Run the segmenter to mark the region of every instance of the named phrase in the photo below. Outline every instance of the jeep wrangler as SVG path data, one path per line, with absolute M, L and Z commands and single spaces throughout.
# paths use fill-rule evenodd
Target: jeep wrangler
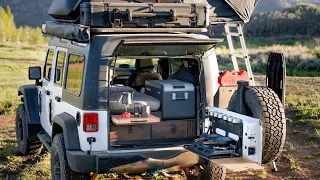
M 51 154 L 51 165 L 52 179 L 88 179 L 98 174 L 114 172 L 177 171 L 184 170 L 188 178 L 211 179 L 223 179 L 227 169 L 238 171 L 249 169 L 261 169 L 263 164 L 272 162 L 278 157 L 284 144 L 285 134 L 285 121 L 283 105 L 284 99 L 283 95 L 285 75 L 282 56 L 272 55 L 268 70 L 268 87 L 256 87 L 245 46 L 241 24 L 247 20 L 232 11 L 236 20 L 228 20 L 225 24 L 234 70 L 230 71 L 220 71 L 214 48 L 224 40 L 210 38 L 197 32 L 206 30 L 207 25 L 200 24 L 201 18 L 205 18 L 203 23 L 207 23 L 211 17 L 209 13 L 213 8 L 207 4 L 173 3 L 83 2 L 64 7 L 68 13 L 56 10 L 62 7 L 55 4 L 59 1 L 54 1 L 48 13 L 57 21 L 45 23 L 44 33 L 55 36 L 49 43 L 46 57 L 43 67 L 29 67 L 29 79 L 35 80 L 35 85 L 26 85 L 19 88 L 18 95 L 22 97 L 22 102 L 17 109 L 16 124 L 17 141 L 19 152 L 24 155 L 38 153 L 43 144 Z M 236 54 L 232 42 L 233 35 L 240 38 L 243 54 Z M 240 71 L 237 62 L 238 57 L 246 62 L 247 71 Z M 187 16 L 183 13 L 187 9 L 198 12 Z M 219 9 L 215 15 L 213 22 L 218 22 Z M 198 22 L 186 23 L 186 19 L 191 22 L 195 15 Z M 231 28 L 238 30 L 234 33 Z

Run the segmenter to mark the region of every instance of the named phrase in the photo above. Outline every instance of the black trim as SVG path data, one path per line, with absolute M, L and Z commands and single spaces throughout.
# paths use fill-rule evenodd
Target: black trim
M 52 121 L 53 118 L 52 117 L 53 114 L 52 111 L 52 99 L 49 99 L 49 120 L 50 124 L 54 123 Z
M 28 121 L 29 124 L 35 125 L 39 125 L 41 124 L 40 121 L 38 103 L 38 87 L 35 85 L 25 85 L 19 87 L 18 95 L 20 96 L 23 95 L 23 100 L 25 108 L 26 114 Z
M 49 53 L 50 50 L 54 51 L 53 52 L 51 68 L 52 68 L 54 60 L 55 50 L 55 48 L 48 48 L 46 57 L 44 65 L 43 76 L 43 78 L 49 82 L 50 82 L 50 79 L 51 73 L 48 79 L 47 77 L 47 73 L 46 70 L 47 64 Z
M 65 146 L 67 150 L 78 150 L 80 149 L 80 145 L 78 133 L 78 129 L 75 118 L 72 116 L 66 113 L 63 113 L 58 115 L 53 118 L 53 122 L 52 141 L 53 139 L 55 134 L 63 133 L 64 136 Z M 62 130 L 62 132 L 59 131 L 60 127 Z
M 267 76 L 266 80 L 267 86 L 273 90 L 278 96 L 282 103 L 283 104 L 285 104 L 286 75 L 286 63 L 285 56 L 281 53 L 270 53 L 268 60 L 267 69 Z

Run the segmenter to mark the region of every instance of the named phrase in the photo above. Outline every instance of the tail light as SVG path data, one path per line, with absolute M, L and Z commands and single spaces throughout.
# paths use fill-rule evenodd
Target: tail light
M 98 114 L 94 113 L 87 113 L 89 114 L 84 114 L 83 129 L 84 132 L 97 132 L 98 130 Z

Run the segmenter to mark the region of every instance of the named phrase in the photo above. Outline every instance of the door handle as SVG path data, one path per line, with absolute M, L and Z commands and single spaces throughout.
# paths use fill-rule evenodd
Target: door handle
M 48 90 L 46 90 L 45 93 L 46 95 L 50 95 L 52 93 Z
M 61 97 L 57 96 L 56 95 L 55 99 L 57 102 L 61 102 Z

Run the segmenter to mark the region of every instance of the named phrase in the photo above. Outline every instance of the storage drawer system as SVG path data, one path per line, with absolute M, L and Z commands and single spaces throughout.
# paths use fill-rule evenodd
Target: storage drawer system
M 119 125 L 111 124 L 111 133 L 116 132 L 117 138 L 113 145 L 122 145 L 143 144 L 148 141 L 152 142 L 155 140 L 166 140 L 171 139 L 169 140 L 184 138 L 192 138 L 196 137 L 196 120 L 172 120 L 174 121 L 169 121 L 153 123 L 148 124 L 148 123 L 135 124 L 131 125 Z
M 195 88 L 193 84 L 177 80 L 152 80 L 150 81 L 146 81 L 146 94 L 154 97 L 158 99 L 161 103 L 160 110 L 162 114 L 162 120 L 175 119 L 188 119 L 195 118 Z

